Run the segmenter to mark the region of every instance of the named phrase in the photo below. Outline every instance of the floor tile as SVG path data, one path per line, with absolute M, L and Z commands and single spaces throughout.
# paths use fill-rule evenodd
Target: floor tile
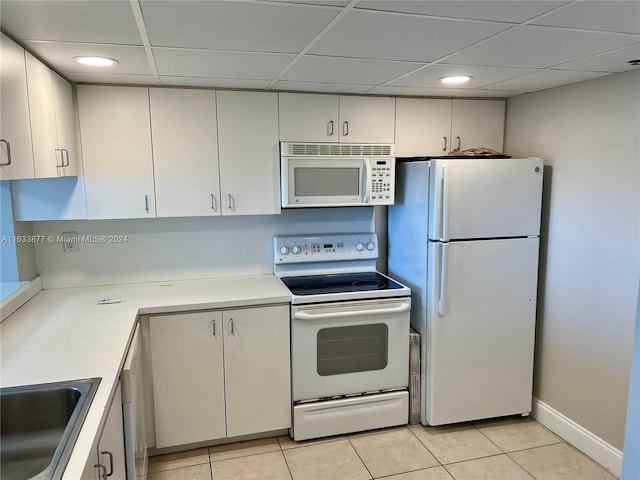
M 226 444 L 209 447 L 209 457 L 212 462 L 228 459 L 246 456 L 277 451 L 280 451 L 280 446 L 276 437 Z
M 214 462 L 212 465 L 213 477 L 216 480 L 291 480 L 291 476 L 283 455 L 281 451 L 266 453 L 224 460 Z
M 348 440 L 337 441 L 285 450 L 283 451 L 294 480 L 365 480 L 372 478 Z
M 169 470 L 161 471 L 149 474 L 148 473 L 147 480 L 212 480 L 211 467 L 209 463 L 203 464 Z
M 471 424 L 464 424 L 460 425 L 436 427 L 417 426 L 409 428 L 442 464 L 457 462 L 504 453 L 492 443 Z
M 600 480 L 613 480 L 615 477 L 593 461 L 575 449 L 563 443 L 510 453 L 509 456 L 537 480 L 558 480 L 577 479 Z
M 533 480 L 533 477 L 524 470 L 505 454 L 478 459 L 447 465 L 446 468 L 455 480 Z
M 453 479 L 444 467 L 439 466 L 423 470 L 419 470 L 411 472 L 385 477 L 384 480 L 453 480 Z
M 486 421 L 475 423 L 476 428 L 483 434 L 504 451 L 509 452 L 553 444 L 562 442 L 562 440 L 537 422 L 531 418 L 513 417 L 505 419 Z
M 289 435 L 277 437 L 283 451 L 284 450 L 294 448 L 331 442 L 347 439 L 344 435 L 325 437 L 314 439 L 299 441 L 294 441 Z
M 151 473 L 179 468 L 183 467 L 209 463 L 208 448 L 199 448 L 201 449 L 190 450 L 188 451 L 149 457 L 148 466 L 148 473 Z
M 439 463 L 408 429 L 396 429 L 391 431 L 350 438 L 351 443 L 369 471 L 374 478 L 437 466 Z

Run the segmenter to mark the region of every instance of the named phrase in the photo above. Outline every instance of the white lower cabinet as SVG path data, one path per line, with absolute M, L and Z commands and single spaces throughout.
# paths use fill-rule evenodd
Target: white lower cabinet
M 289 332 L 289 311 L 288 304 L 240 309 L 151 316 L 149 320 L 150 329 L 151 363 L 155 416 L 156 448 L 161 448 L 290 428 L 291 414 Z
M 99 439 L 94 454 L 87 461 L 82 477 L 83 480 L 105 480 L 108 478 L 111 480 L 126 480 L 126 475 L 124 441 L 122 405 L 121 387 L 118 381 L 118 386 L 109 411 L 105 425 Z

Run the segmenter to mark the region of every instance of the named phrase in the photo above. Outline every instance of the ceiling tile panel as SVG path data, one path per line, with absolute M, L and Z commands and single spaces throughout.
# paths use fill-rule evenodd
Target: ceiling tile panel
M 526 92 L 541 90 L 592 79 L 606 75 L 608 73 L 596 72 L 573 71 L 551 70 L 542 70 L 516 78 L 493 84 L 487 87 L 489 89 L 528 91 Z
M 131 7 L 128 1 L 70 1 L 52 0 L 48 1 L 2 0 L 0 4 L 0 17 L 3 31 L 20 40 L 43 40 L 92 43 L 109 43 L 131 45 L 143 45 L 134 19 Z
M 569 1 L 548 1 L 544 0 L 522 1 L 486 1 L 482 0 L 470 1 L 453 1 L 449 0 L 441 1 L 411 1 L 401 0 L 395 1 L 363 0 L 358 3 L 356 8 L 408 13 L 456 18 L 519 23 L 539 15 L 564 4 Z
M 265 52 L 298 53 L 340 12 L 339 8 L 264 2 L 221 1 L 154 1 L 144 0 L 140 2 L 147 31 L 152 46 L 159 46 Z
M 285 80 L 324 83 L 333 83 L 378 85 L 417 68 L 421 65 L 416 63 L 370 60 L 350 58 L 317 56 L 307 55 L 300 59 L 281 79 Z
M 271 88 L 274 90 L 299 91 L 314 92 L 337 93 L 343 93 L 358 94 L 363 93 L 373 87 L 373 85 L 340 84 L 323 83 L 313 82 L 281 81 L 279 81 Z
M 294 59 L 295 55 L 282 54 L 236 52 L 227 52 L 203 50 L 160 48 L 153 48 L 153 54 L 160 76 L 182 76 L 247 79 L 273 79 Z
M 162 86 L 181 86 L 198 87 L 246 89 L 265 89 L 271 81 L 267 80 L 239 79 L 224 79 L 218 78 L 196 77 L 162 76 L 161 79 Z
M 133 74 L 152 75 L 146 55 L 144 47 L 140 46 L 132 46 L 97 44 L 50 42 L 26 42 L 25 46 L 37 56 L 43 59 L 56 70 L 68 72 L 84 72 L 98 75 L 102 73 L 106 75 L 117 74 Z M 118 64 L 108 67 L 103 67 L 99 71 L 94 67 L 82 65 L 72 59 L 77 56 L 103 56 L 117 60 Z
M 109 84 L 120 85 L 156 85 L 157 83 L 156 79 L 151 75 L 110 74 L 108 73 L 84 72 L 63 72 L 61 73 L 68 79 L 74 82 L 81 83 Z
M 640 69 L 640 66 L 635 66 L 629 65 L 628 61 L 633 60 L 640 60 L 640 43 L 591 57 L 585 59 L 567 63 L 558 66 L 555 68 L 566 70 L 580 70 L 606 72 L 621 72 L 636 69 Z
M 398 96 L 415 96 L 438 97 L 497 97 L 501 98 L 516 94 L 518 92 L 510 91 L 482 91 L 475 89 L 458 89 L 442 88 L 420 87 L 411 87 L 387 85 L 373 88 L 365 93 L 370 94 L 374 94 Z
M 577 59 L 636 43 L 638 39 L 635 35 L 602 33 L 534 26 L 522 26 L 513 29 L 496 36 L 480 44 L 466 49 L 448 58 L 447 62 L 453 64 L 461 64 L 495 66 L 510 66 L 530 68 L 546 68 Z
M 614 0 L 606 1 L 587 1 L 577 2 L 537 21 L 533 24 L 598 30 L 604 31 L 640 34 L 640 2 L 633 0 L 618 1 Z
M 339 22 L 309 51 L 313 54 L 373 59 L 426 62 L 433 61 L 441 57 L 496 33 L 508 27 L 508 24 L 434 19 L 417 16 L 359 10 L 350 12 Z
M 462 65 L 435 64 L 427 67 L 423 69 L 399 79 L 391 82 L 391 85 L 398 86 L 405 86 L 428 87 L 438 88 L 442 85 L 439 79 L 446 76 L 455 76 L 464 75 L 473 77 L 471 81 L 458 87 L 464 89 L 475 88 L 525 74 L 534 72 L 534 69 L 493 67 Z

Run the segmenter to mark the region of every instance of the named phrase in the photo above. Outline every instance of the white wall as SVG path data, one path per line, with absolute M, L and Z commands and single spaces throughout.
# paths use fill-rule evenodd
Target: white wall
M 264 274 L 273 273 L 272 236 L 278 234 L 312 234 L 316 233 L 374 231 L 374 209 L 366 208 L 307 209 L 283 211 L 281 215 L 206 218 L 202 217 L 129 220 L 88 220 L 33 222 L 34 235 L 61 236 L 63 232 L 76 231 L 80 236 L 127 236 L 124 243 L 79 243 L 79 253 L 63 253 L 63 244 L 54 240 L 36 244 L 36 261 L 45 289 L 110 284 Z
M 640 214 L 640 72 L 636 71 L 508 99 L 505 150 L 513 156 L 541 156 L 545 162 L 545 203 L 541 265 L 534 393 L 535 397 L 618 449 L 622 450 L 633 343 L 637 284 L 639 276 Z

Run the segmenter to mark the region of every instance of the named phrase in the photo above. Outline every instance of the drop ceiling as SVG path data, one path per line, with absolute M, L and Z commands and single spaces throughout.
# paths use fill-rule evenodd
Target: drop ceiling
M 348 1 L 318 0 L 290 1 L 244 0 L 175 1 L 167 0 L 55 1 L 1 0 L 0 19 L 3 31 L 67 78 L 78 83 L 131 84 L 261 89 L 362 94 L 462 97 L 508 97 L 635 69 L 628 61 L 640 59 L 640 0 L 565 1 L 495 1 L 359 0 Z M 105 70 L 79 65 L 71 58 L 82 55 L 101 55 L 119 60 L 118 64 Z M 465 86 L 443 88 L 438 79 L 447 75 L 469 75 L 474 78 Z

